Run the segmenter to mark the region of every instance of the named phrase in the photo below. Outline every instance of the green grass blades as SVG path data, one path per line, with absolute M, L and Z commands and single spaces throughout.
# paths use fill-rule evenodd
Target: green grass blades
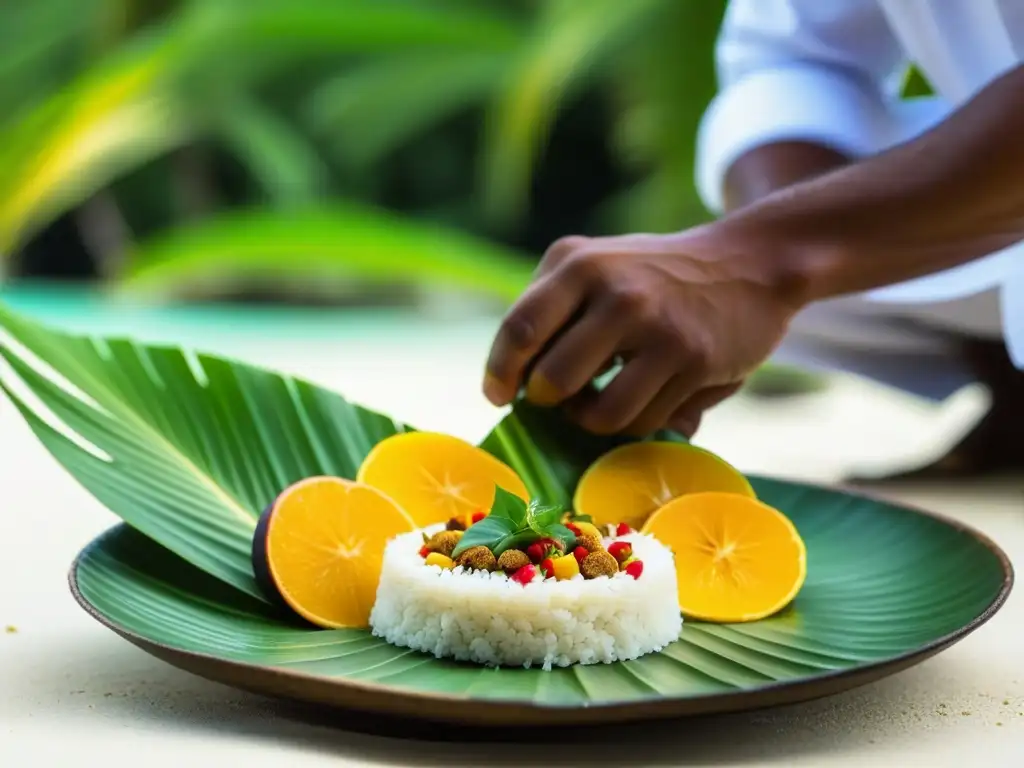
M 352 478 L 373 444 L 407 427 L 309 383 L 239 363 L 204 355 L 191 356 L 175 348 L 140 345 L 127 340 L 82 338 L 48 330 L 0 306 L 0 329 L 85 396 L 80 398 L 45 375 L 0 334 L 0 353 L 38 405 L 5 385 L 4 390 L 46 448 L 95 497 L 123 520 L 202 570 L 254 596 L 260 595 L 252 574 L 249 552 L 258 515 L 289 483 L 317 474 Z M 49 424 L 44 409 L 57 419 L 58 425 Z M 73 440 L 55 425 L 80 439 Z

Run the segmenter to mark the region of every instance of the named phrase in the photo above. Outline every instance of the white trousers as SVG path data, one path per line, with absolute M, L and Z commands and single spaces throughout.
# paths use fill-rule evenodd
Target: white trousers
M 1004 338 L 999 291 L 993 288 L 964 298 L 941 302 L 897 304 L 876 302 L 861 296 L 846 297 L 812 305 L 795 318 L 786 337 L 773 358 L 776 362 L 817 370 L 842 371 L 859 375 L 931 400 L 942 400 L 976 379 L 958 352 L 958 344 L 966 338 L 997 340 Z

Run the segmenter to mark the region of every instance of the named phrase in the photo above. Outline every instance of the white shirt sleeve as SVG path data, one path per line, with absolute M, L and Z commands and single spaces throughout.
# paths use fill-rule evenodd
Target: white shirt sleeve
M 894 85 L 906 65 L 903 53 L 875 0 L 730 0 L 716 46 L 716 64 L 720 91 L 708 107 L 698 131 L 696 173 L 698 191 L 707 207 L 717 213 L 723 211 L 723 179 L 733 163 L 751 149 L 778 141 L 806 141 L 822 144 L 854 158 L 875 153 L 887 143 L 892 131 L 887 103 L 896 97 Z

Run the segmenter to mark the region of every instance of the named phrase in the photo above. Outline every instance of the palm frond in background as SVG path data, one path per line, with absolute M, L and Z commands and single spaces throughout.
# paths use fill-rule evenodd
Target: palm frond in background
M 714 90 L 712 48 L 726 0 L 477 0 L 37 0 L 0 7 L 0 107 L 0 256 L 14 254 L 21 274 L 46 273 L 52 263 L 78 257 L 119 288 L 182 297 L 205 285 L 226 298 L 270 275 L 278 297 L 308 297 L 310 280 L 342 297 L 376 286 L 448 287 L 511 302 L 529 278 L 532 263 L 552 238 L 573 231 L 600 233 L 681 229 L 707 217 L 692 184 L 695 125 Z

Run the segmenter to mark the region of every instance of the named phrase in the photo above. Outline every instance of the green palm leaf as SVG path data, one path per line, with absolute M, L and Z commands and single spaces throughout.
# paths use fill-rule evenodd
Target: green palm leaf
M 339 396 L 300 380 L 210 356 L 192 356 L 173 348 L 139 345 L 127 340 L 83 338 L 47 330 L 0 306 L 0 327 L 12 341 L 0 337 L 0 352 L 28 392 L 21 395 L 12 384 L 0 384 L 44 445 L 85 488 L 126 522 L 199 568 L 253 596 L 259 596 L 249 558 L 251 539 L 260 511 L 288 484 L 308 476 L 323 474 L 352 478 L 372 445 L 406 427 L 386 417 L 351 404 Z M 45 374 L 40 360 L 67 383 Z
M 159 31 L 116 52 L 0 132 L 0 165 L 6 170 L 0 181 L 0 255 L 8 252 L 58 213 L 82 201 L 129 168 L 134 167 L 184 142 L 194 130 L 190 115 L 169 85 L 178 57 L 177 41 Z
M 186 284 L 219 277 L 232 272 L 288 278 L 342 276 L 389 282 L 408 282 L 487 293 L 510 303 L 529 282 L 533 267 L 527 259 L 513 251 L 443 226 L 413 220 L 356 204 L 333 203 L 329 206 L 291 210 L 231 212 L 187 228 L 180 228 L 143 245 L 134 252 L 122 287 L 127 290 L 157 290 L 171 293 Z
M 45 0 L 32 3 L 5 3 L 1 12 L 3 21 L 0 25 L 0 49 L 5 53 L 0 60 L 0 127 L 8 122 L 23 109 L 38 100 L 41 94 L 59 86 L 69 75 L 69 57 L 54 57 L 54 50 L 73 51 L 84 47 L 83 42 L 89 34 L 97 0 Z
M 607 66 L 606 59 L 664 4 L 664 0 L 591 0 L 587 2 L 572 0 L 550 0 L 543 5 L 531 38 L 523 48 L 518 60 L 494 99 L 488 124 L 483 153 L 483 173 L 485 200 L 491 213 L 500 218 L 514 217 L 521 212 L 537 154 L 545 140 L 562 99 L 591 74 L 595 68 Z
M 965 626 L 999 607 L 1009 591 L 1008 577 L 998 554 L 969 533 L 891 505 L 793 484 L 756 480 L 759 496 L 790 512 L 809 546 L 809 581 L 792 609 L 758 623 L 728 626 L 686 622 L 679 641 L 660 652 L 626 663 L 554 669 L 494 669 L 442 660 L 391 645 L 363 630 L 311 630 L 266 604 L 227 587 L 129 528 L 117 527 L 87 547 L 73 570 L 73 583 L 83 604 L 104 622 L 156 654 L 210 677 L 266 693 L 331 700 L 355 709 L 370 708 L 422 717 L 427 709 L 444 719 L 508 723 L 513 716 L 549 726 L 559 716 L 575 722 L 620 721 L 646 715 L 628 707 L 659 702 L 665 715 L 742 708 L 818 697 L 885 673 L 882 663 L 904 666 L 957 639 Z M 506 714 L 496 708 L 504 704 L 519 708 Z M 247 665 L 241 671 L 219 661 Z M 849 670 L 861 678 L 842 678 Z
M 412 52 L 375 59 L 332 78 L 315 88 L 304 111 L 311 127 L 333 145 L 341 159 L 348 165 L 368 169 L 406 142 L 455 113 L 486 100 L 509 66 L 511 55 L 503 47 L 492 51 L 464 50 Z
M 291 0 L 285 4 L 278 0 L 192 0 L 187 21 L 209 51 L 219 51 L 221 56 L 245 55 L 255 52 L 272 52 L 274 56 L 299 54 L 303 58 L 316 51 L 353 53 L 389 49 L 464 47 L 485 50 L 515 45 L 519 38 L 518 25 L 507 16 L 483 6 L 457 8 L 407 0 Z
M 542 408 L 520 400 L 510 412 L 485 438 L 480 446 L 513 468 L 521 477 L 533 496 L 549 504 L 557 504 L 570 509 L 574 490 L 580 477 L 587 467 L 603 454 L 619 445 L 633 441 L 632 438 L 616 436 L 596 436 L 571 423 L 558 409 Z M 664 429 L 652 435 L 647 439 L 687 442 L 685 436 Z
M 246 94 L 238 93 L 228 98 L 229 107 L 218 111 L 215 121 L 215 129 L 232 153 L 243 162 L 272 201 L 285 205 L 305 203 L 318 197 L 325 188 L 326 182 L 324 166 L 315 146 L 281 116 Z
M 464 48 L 486 50 L 511 46 L 518 38 L 518 28 L 502 15 L 467 9 L 436 10 L 417 3 L 319 0 L 271 1 L 202 0 L 187 5 L 183 12 L 134 36 L 8 126 L 0 128 L 0 165 L 5 171 L 0 181 L 0 254 L 6 254 L 58 214 L 78 204 L 131 169 L 160 156 L 205 130 L 219 108 L 231 108 L 224 95 L 281 70 L 283 64 L 331 54 L 341 56 L 385 50 Z M 269 129 L 265 124 L 259 140 L 265 141 Z
M 696 138 L 701 118 L 715 91 L 714 45 L 725 7 L 723 0 L 707 0 L 699 3 L 664 3 L 657 16 L 657 23 L 647 26 L 643 45 L 631 46 L 614 75 L 616 91 L 620 98 L 617 140 L 620 156 L 629 160 L 634 169 L 646 171 L 647 175 L 633 190 L 614 202 L 615 227 L 636 231 L 677 231 L 707 219 L 707 212 L 695 188 Z
M 74 567 L 71 581 L 82 604 L 108 625 L 166 660 L 254 690 L 362 706 L 371 692 L 374 707 L 421 715 L 427 698 L 451 718 L 495 722 L 504 714 L 535 723 L 644 717 L 655 703 L 665 714 L 720 710 L 810 698 L 896 671 L 950 644 L 991 616 L 1006 598 L 1013 580 L 1009 565 L 993 544 L 967 530 L 884 502 L 787 482 L 752 478 L 758 497 L 787 513 L 808 545 L 808 578 L 792 607 L 764 621 L 732 626 L 687 622 L 677 643 L 631 662 L 559 669 L 492 669 L 450 662 L 390 645 L 364 630 L 314 630 L 259 597 L 248 565 L 249 542 L 258 512 L 283 484 L 314 474 L 352 475 L 373 444 L 405 427 L 305 383 L 239 363 L 119 340 L 98 340 L 53 333 L 0 307 L 0 354 L 15 372 L 3 388 L 54 457 L 93 494 L 126 522 L 89 546 Z M 518 468 L 532 489 L 556 500 L 569 499 L 582 466 L 610 444 L 587 437 L 543 410 L 519 404 L 483 444 Z M 36 359 L 43 359 L 67 384 L 54 383 Z

